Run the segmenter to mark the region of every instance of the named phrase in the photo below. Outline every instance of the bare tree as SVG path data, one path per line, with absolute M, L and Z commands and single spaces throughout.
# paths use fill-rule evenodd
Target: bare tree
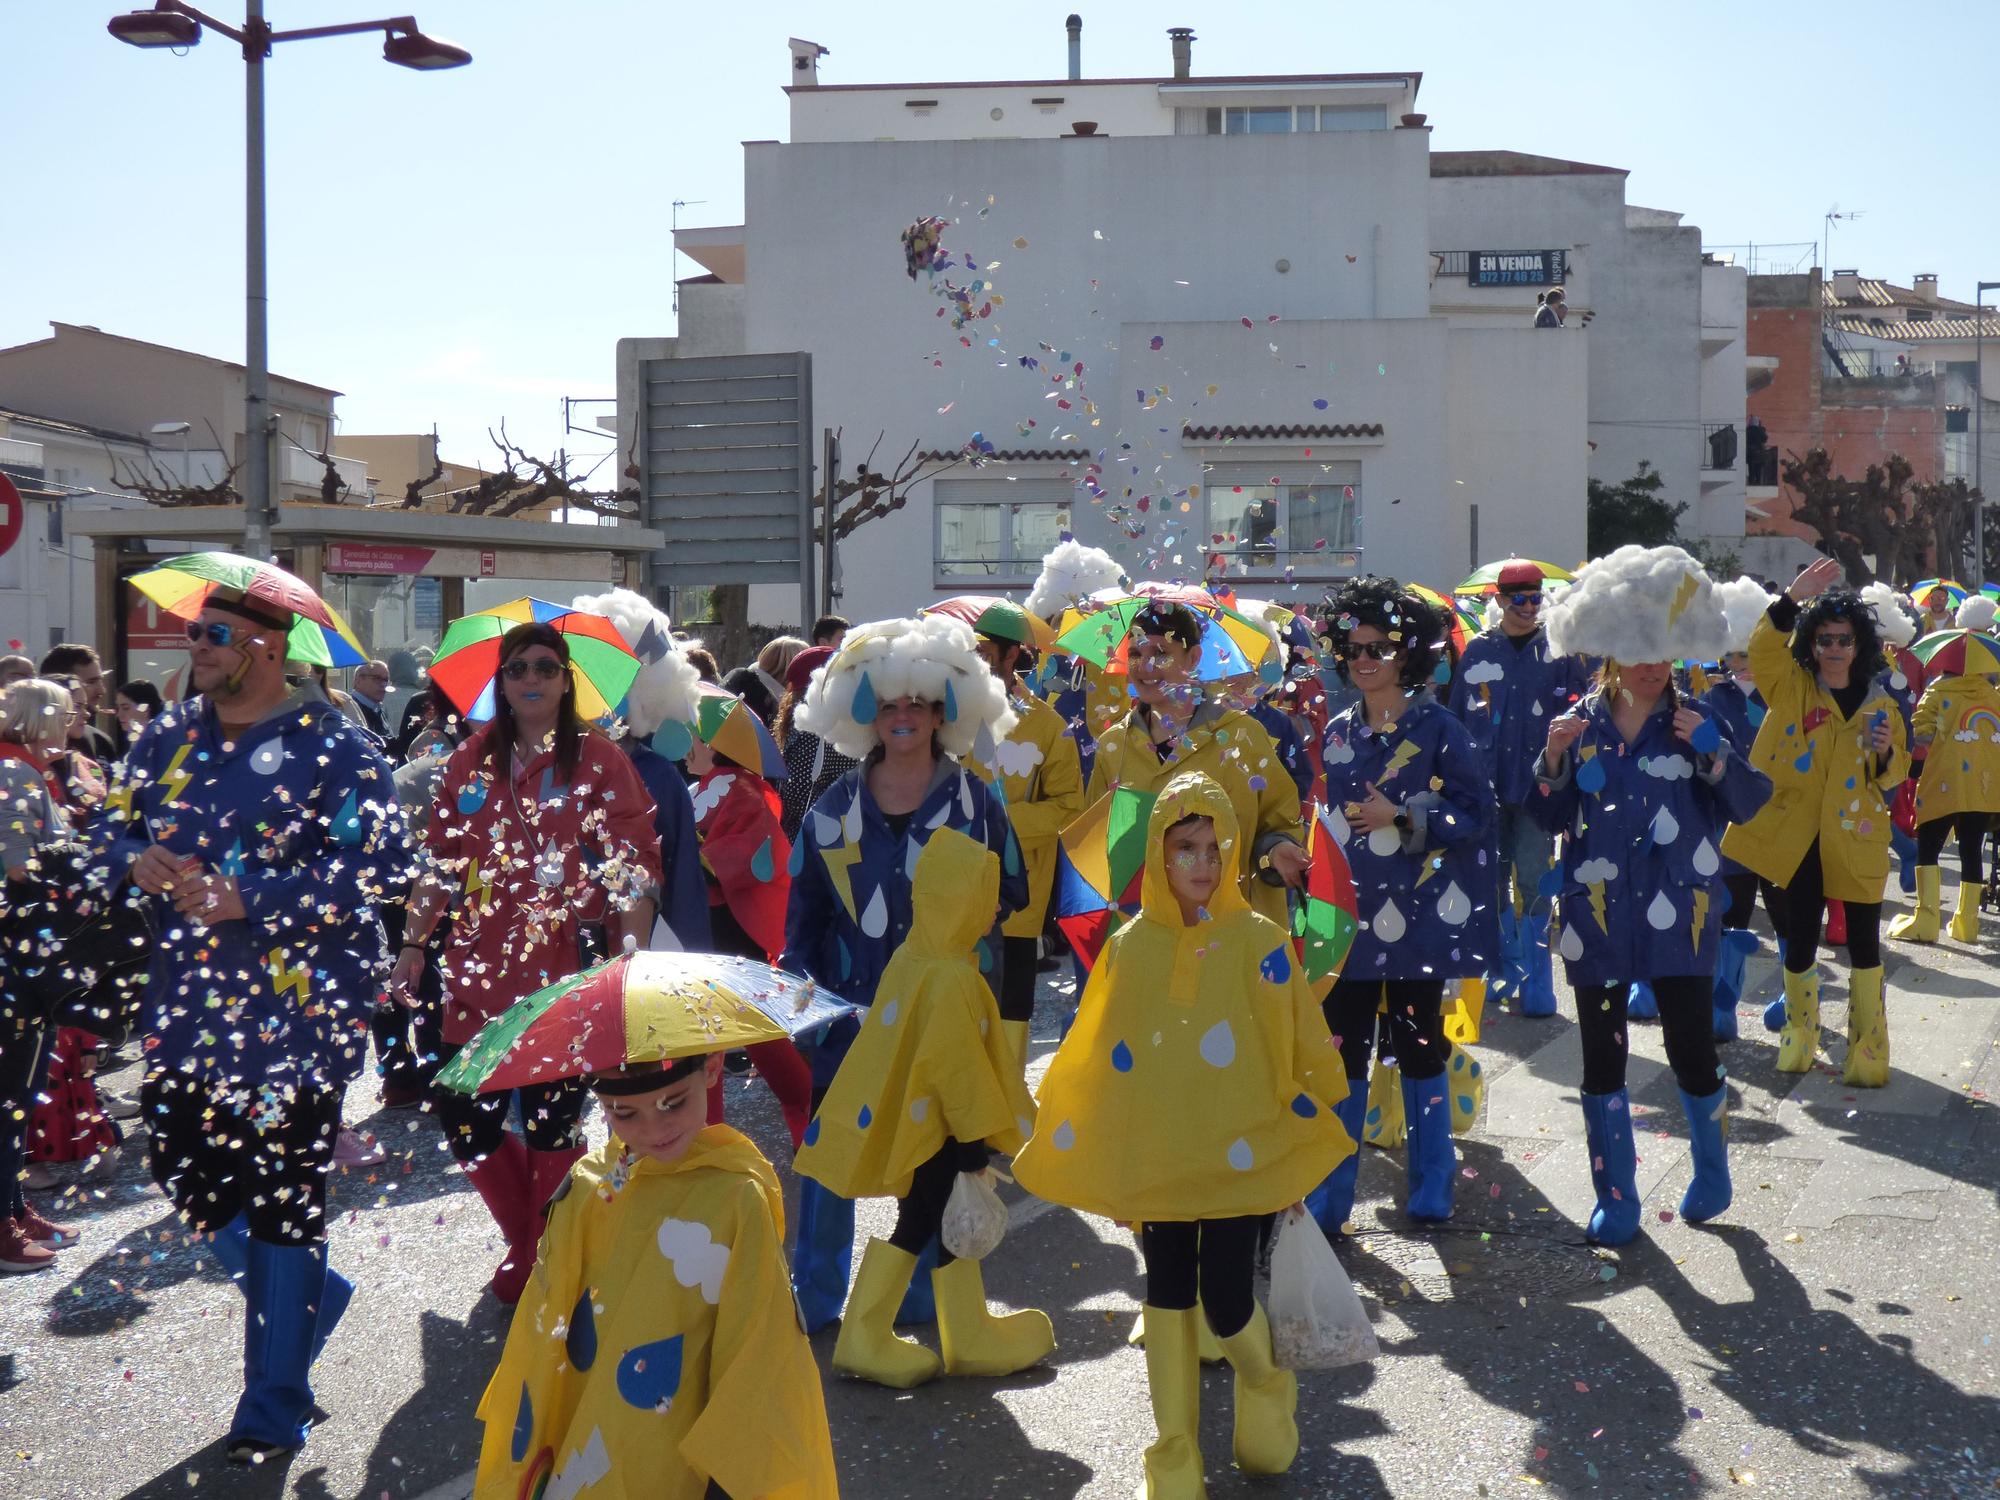
M 833 536 L 836 544 L 860 527 L 905 507 L 911 487 L 961 466 L 981 461 L 983 456 L 970 447 L 943 458 L 921 453 L 915 441 L 887 475 L 872 467 L 885 434 L 879 432 L 873 445 L 851 476 L 839 478 L 835 483 Z M 825 478 L 812 500 L 815 512 L 823 512 L 827 502 Z
M 1928 528 L 1911 524 L 1907 492 L 1913 468 L 1900 454 L 1889 454 L 1882 465 L 1870 465 L 1860 481 L 1834 473 L 1830 456 L 1824 448 L 1814 447 L 1803 456 L 1788 454 L 1782 466 L 1784 482 L 1799 498 L 1791 518 L 1817 533 L 1822 548 L 1841 562 L 1848 581 L 1856 586 L 1880 577 L 1906 584 L 1921 576 L 1929 564 L 1928 552 L 1935 539 Z
M 148 448 L 143 469 L 137 464 L 120 458 L 107 444 L 104 449 L 111 466 L 111 482 L 115 487 L 139 495 L 150 503 L 167 508 L 240 504 L 243 498 L 234 483 L 242 461 L 232 462 L 220 479 L 209 485 L 194 486 L 185 470 L 178 478 L 162 466 L 152 449 Z M 224 446 L 211 424 L 208 430 L 218 452 Z
M 497 435 L 489 429 L 489 437 L 503 457 L 503 467 L 471 487 L 446 493 L 448 512 L 502 519 L 548 504 L 619 518 L 633 518 L 640 513 L 641 493 L 634 482 L 613 490 L 587 488 L 586 476 L 572 475 L 566 454 L 551 460 L 532 455 L 510 439 L 503 421 Z M 406 491 L 403 508 L 415 508 L 423 500 L 420 484 Z

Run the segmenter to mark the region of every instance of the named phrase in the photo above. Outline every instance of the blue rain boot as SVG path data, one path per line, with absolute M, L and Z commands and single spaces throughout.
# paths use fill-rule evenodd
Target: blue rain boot
M 930 1273 L 938 1268 L 939 1241 L 934 1237 L 924 1248 L 917 1262 L 917 1271 L 898 1308 L 895 1319 L 897 1325 L 923 1325 L 933 1323 L 936 1319 L 935 1294 Z
M 1917 887 L 1916 871 L 1918 848 L 1915 838 L 1891 822 L 1891 846 L 1899 861 L 1899 884 L 1904 895 L 1915 895 Z
M 852 1261 L 855 1212 L 853 1201 L 838 1197 L 812 1179 L 800 1179 L 796 1237 L 792 1262 L 792 1283 L 805 1331 L 812 1335 L 838 1320 L 845 1304 Z
M 209 1243 L 210 1251 L 229 1273 L 239 1289 L 243 1291 L 248 1267 L 248 1239 L 247 1216 L 240 1214 L 230 1222 L 214 1231 Z
M 1587 1224 L 1587 1238 L 1593 1243 L 1614 1248 L 1629 1243 L 1639 1232 L 1641 1204 L 1636 1184 L 1636 1151 L 1631 1127 L 1628 1092 L 1622 1088 L 1606 1094 L 1580 1094 L 1591 1158 L 1591 1176 L 1597 1204 Z
M 1688 1222 L 1703 1223 L 1720 1215 L 1729 1208 L 1734 1194 L 1727 1162 L 1728 1089 L 1725 1084 L 1706 1097 L 1693 1096 L 1684 1089 L 1679 1090 L 1689 1125 L 1694 1175 L 1679 1207 L 1682 1218 Z
M 1631 983 L 1628 990 L 1628 1019 L 1653 1021 L 1659 1018 L 1658 1001 L 1649 981 L 1639 980 Z
M 1786 1003 L 1782 988 L 1779 995 L 1765 1006 L 1761 1017 L 1764 1028 L 1774 1034 L 1781 1032 L 1784 1026 Z M 1776 943 L 1780 965 L 1780 978 L 1782 982 L 1786 959 L 1786 948 L 1781 936 Z
M 1359 1164 L 1368 1084 L 1366 1078 L 1350 1078 L 1347 1095 L 1335 1108 L 1335 1114 L 1355 1144 L 1355 1149 L 1304 1201 L 1322 1231 L 1331 1239 L 1342 1235 L 1352 1212 Z
M 1557 1005 L 1553 982 L 1549 936 L 1550 916 L 1546 913 L 1524 916 L 1521 923 L 1523 978 L 1518 1012 L 1524 1017 L 1541 1018 L 1556 1015 Z
M 245 1290 L 249 1259 L 249 1235 L 246 1216 L 239 1214 L 233 1221 L 215 1231 L 209 1243 L 210 1250 L 230 1274 L 240 1290 Z M 350 1303 L 354 1289 L 351 1280 L 328 1268 L 323 1296 L 319 1300 L 311 1356 L 315 1361 Z
M 313 1400 L 308 1376 L 328 1280 L 325 1242 L 281 1246 L 250 1237 L 246 1242 L 246 1267 L 243 1284 L 246 1296 L 244 1386 L 227 1439 L 226 1454 L 233 1463 L 246 1463 L 273 1453 L 294 1450 L 306 1442 Z
M 1716 1041 L 1735 1041 L 1739 1035 L 1737 1009 L 1742 994 L 1748 957 L 1757 951 L 1761 941 L 1752 929 L 1724 929 L 1720 932 L 1713 983 L 1713 1034 Z
M 1423 1080 L 1401 1079 L 1407 1129 L 1406 1155 L 1409 1190 L 1406 1213 L 1418 1221 L 1444 1221 L 1452 1218 L 1456 1159 L 1451 1123 L 1448 1080 L 1442 1074 Z
M 1510 900 L 1503 894 L 1499 902 L 1499 952 L 1488 975 L 1488 998 L 1497 1004 L 1503 1005 L 1519 995 L 1522 981 L 1521 926 Z

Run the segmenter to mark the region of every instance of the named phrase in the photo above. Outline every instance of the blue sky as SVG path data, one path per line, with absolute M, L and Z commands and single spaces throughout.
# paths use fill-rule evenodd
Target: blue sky
M 741 219 L 741 140 L 786 137 L 787 36 L 822 42 L 829 83 L 1061 77 L 1067 12 L 1082 12 L 1087 76 L 1156 76 L 1169 70 L 1168 24 L 1194 26 L 1196 74 L 1420 69 L 1435 149 L 1515 149 L 1628 167 L 1630 201 L 1684 212 L 1711 245 L 1819 240 L 1831 205 L 1862 214 L 1836 226 L 1832 260 L 1898 281 L 1936 270 L 1945 294 L 1970 299 L 1975 278 L 2000 280 L 2000 202 L 1971 145 L 1996 138 L 1996 90 L 1960 65 L 2000 42 L 2000 5 L 1830 3 L 1613 0 L 1560 13 L 1541 7 L 1441 0 L 1423 6 L 1256 0 L 1225 4 L 1019 3 L 1003 7 L 832 3 L 699 6 L 660 0 L 395 0 L 477 59 L 460 71 L 426 76 L 384 64 L 370 38 L 291 44 L 270 63 L 272 365 L 278 371 L 343 390 L 342 427 L 355 432 L 441 429 L 447 455 L 482 462 L 499 418 L 532 447 L 602 453 L 602 441 L 561 434 L 559 397 L 611 395 L 616 338 L 671 333 L 670 204 L 687 199 L 683 224 Z M 240 359 L 242 63 L 214 36 L 183 58 L 122 47 L 103 30 L 116 0 L 10 0 L 0 115 L 11 231 L 0 251 L 0 345 L 44 336 L 53 318 Z M 275 25 L 311 25 L 370 16 L 366 0 L 268 0 Z

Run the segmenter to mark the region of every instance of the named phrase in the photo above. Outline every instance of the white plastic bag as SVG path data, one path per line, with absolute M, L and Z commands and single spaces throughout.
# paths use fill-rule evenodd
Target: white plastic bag
M 1330 1369 L 1375 1359 L 1381 1351 L 1361 1301 L 1344 1269 L 1311 1214 L 1282 1214 L 1272 1255 L 1268 1313 L 1277 1365 L 1293 1369 Z
M 990 1171 L 958 1173 L 944 1212 L 939 1234 L 943 1245 L 956 1258 L 980 1261 L 999 1245 L 1007 1227 L 1008 1213 L 992 1184 Z

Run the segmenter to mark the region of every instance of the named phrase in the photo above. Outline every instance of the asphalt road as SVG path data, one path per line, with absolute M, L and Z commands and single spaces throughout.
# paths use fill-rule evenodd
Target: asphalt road
M 1737 1489 L 1795 1497 L 1993 1495 L 2000 1487 L 2000 1204 L 2000 938 L 1981 947 L 1889 948 L 1894 1083 L 1879 1093 L 1843 1089 L 1832 1066 L 1798 1079 L 1774 1073 L 1775 1045 L 1744 1006 L 1745 1038 L 1724 1051 L 1740 1097 L 1732 1141 L 1737 1203 L 1721 1224 L 1696 1229 L 1671 1215 L 1687 1177 L 1684 1127 L 1656 1027 L 1635 1027 L 1634 1089 L 1648 1232 L 1620 1253 L 1593 1252 L 1579 1230 L 1589 1191 L 1575 1087 L 1580 1068 L 1573 1019 L 1490 1018 L 1479 1049 L 1489 1082 L 1486 1116 L 1462 1147 L 1458 1218 L 1442 1232 L 1416 1232 L 1400 1218 L 1401 1157 L 1365 1152 L 1356 1240 L 1341 1252 L 1374 1318 L 1383 1356 L 1371 1366 L 1304 1377 L 1302 1455 L 1289 1477 L 1248 1481 L 1229 1465 L 1229 1374 L 1204 1379 L 1203 1438 L 1212 1496 L 1701 1495 Z M 224 1466 L 219 1448 L 239 1383 L 241 1298 L 204 1252 L 189 1247 L 145 1174 L 136 1142 L 114 1168 L 75 1181 L 65 1212 L 86 1237 L 52 1272 L 0 1283 L 0 1496 L 10 1500 L 288 1496 L 375 1500 L 456 1500 L 467 1493 L 480 1435 L 472 1414 L 504 1338 L 504 1314 L 481 1290 L 499 1250 L 482 1206 L 450 1169 L 437 1125 L 426 1116 L 377 1111 L 364 1084 L 347 1111 L 390 1149 L 384 1165 L 339 1176 L 332 1253 L 360 1289 L 315 1378 L 326 1420 L 298 1456 L 247 1474 Z M 827 1376 L 827 1395 L 845 1494 L 884 1500 L 1129 1496 L 1151 1428 L 1142 1356 L 1125 1343 L 1140 1286 L 1137 1252 L 1122 1228 L 1015 1196 L 1011 1234 L 986 1268 L 995 1300 L 1049 1310 L 1061 1344 L 1050 1365 L 1005 1381 L 943 1380 L 906 1395 Z M 731 1114 L 782 1165 L 790 1157 L 769 1095 L 733 1082 Z M 1045 984 L 1034 1033 L 1046 1057 L 1068 996 Z M 1829 962 L 1828 1045 L 1840 1056 L 1845 972 Z M 1751 970 L 1762 999 L 1774 982 L 1768 945 Z M 864 1204 L 862 1226 L 887 1232 L 889 1204 Z M 814 1341 L 824 1368 L 833 1333 Z

